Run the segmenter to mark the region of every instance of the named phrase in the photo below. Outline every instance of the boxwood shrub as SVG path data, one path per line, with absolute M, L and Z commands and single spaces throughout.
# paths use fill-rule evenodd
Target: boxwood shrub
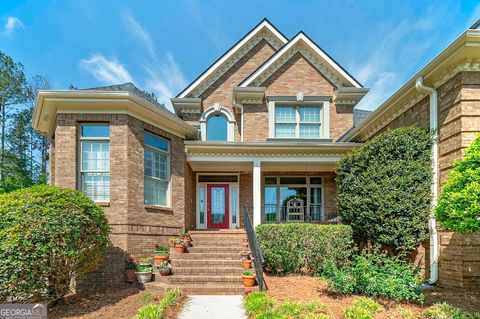
M 339 213 L 343 222 L 352 226 L 355 240 L 386 245 L 398 251 L 411 251 L 422 241 L 428 237 L 427 224 L 431 209 L 432 159 L 432 142 L 430 134 L 422 129 L 414 127 L 407 127 L 388 131 L 366 143 L 361 147 L 350 152 L 337 164 L 336 179 L 338 188 L 337 203 Z
M 102 252 L 108 241 L 109 228 L 106 217 L 102 209 L 81 192 L 44 185 L 24 189 L 0 195 L 0 302 L 4 303 L 13 301 L 32 302 L 55 299 L 69 293 L 73 277 L 77 278 L 96 268 L 101 257 Z
M 332 263 L 340 267 L 348 263 L 349 258 L 353 251 L 353 244 L 352 231 L 350 227 L 346 225 L 323 225 L 298 223 L 300 224 L 264 224 L 260 225 L 255 229 L 264 255 L 266 269 L 276 272 L 289 273 L 296 273 L 301 271 L 312 272 L 317 274 L 321 274 L 325 265 Z
M 480 229 L 480 137 L 478 137 L 470 146 L 467 150 L 463 159 L 455 163 L 453 168 L 450 172 L 448 179 L 439 198 L 438 206 L 436 208 L 436 215 L 441 224 L 444 228 L 458 232 L 474 232 Z

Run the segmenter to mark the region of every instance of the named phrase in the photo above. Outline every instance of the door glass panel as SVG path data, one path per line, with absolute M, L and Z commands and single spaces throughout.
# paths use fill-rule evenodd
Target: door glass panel
M 199 223 L 203 225 L 205 222 L 205 192 L 203 187 L 202 187 L 200 188 L 199 189 Z
M 212 223 L 216 224 L 220 222 L 220 224 L 225 222 L 225 190 L 222 186 L 222 188 L 212 187 L 211 190 L 211 199 Z
M 232 209 L 232 224 L 236 224 L 237 222 L 237 188 L 233 187 L 231 191 Z
M 277 209 L 276 205 L 277 201 L 276 191 L 276 187 L 275 186 L 273 187 L 265 187 L 264 192 L 264 216 L 265 222 L 272 222 L 276 221 L 276 213 Z

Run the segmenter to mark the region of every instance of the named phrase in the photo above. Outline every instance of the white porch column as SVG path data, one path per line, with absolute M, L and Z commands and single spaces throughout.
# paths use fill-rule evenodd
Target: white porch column
M 253 228 L 261 224 L 261 162 L 256 159 L 253 163 Z

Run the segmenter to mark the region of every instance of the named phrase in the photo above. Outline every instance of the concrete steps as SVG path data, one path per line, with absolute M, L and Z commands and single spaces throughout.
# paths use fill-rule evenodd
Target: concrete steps
M 145 289 L 166 290 L 173 288 L 180 288 L 184 293 L 192 295 L 198 294 L 205 295 L 213 294 L 226 295 L 232 295 L 243 294 L 245 289 L 242 283 L 241 275 L 243 271 L 242 266 L 240 253 L 243 240 L 247 237 L 244 230 L 220 230 L 216 231 L 189 231 L 192 238 L 192 247 L 188 247 L 187 253 L 181 254 L 177 253 L 172 248 L 170 252 L 170 262 L 173 272 L 171 276 L 163 277 L 156 275 L 153 282 L 145 284 Z M 247 290 L 255 290 L 258 288 L 254 287 Z

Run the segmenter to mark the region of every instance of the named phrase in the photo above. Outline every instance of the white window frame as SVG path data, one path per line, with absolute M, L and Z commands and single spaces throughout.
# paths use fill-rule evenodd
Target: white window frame
M 287 100 L 283 101 L 268 101 L 269 121 L 269 139 L 284 139 L 286 140 L 291 139 L 303 139 L 307 140 L 324 139 L 329 139 L 330 136 L 329 131 L 329 101 L 290 101 Z M 310 124 L 307 122 L 300 122 L 300 115 L 299 108 L 302 106 L 320 106 L 320 121 L 318 124 L 320 128 L 319 131 L 319 136 L 316 138 L 304 138 L 300 137 L 300 124 Z M 296 119 L 295 124 L 295 136 L 291 137 L 276 137 L 275 133 L 276 123 L 275 115 L 277 106 L 290 106 L 295 108 Z
M 222 115 L 226 117 L 227 123 L 227 142 L 234 141 L 235 119 L 233 114 L 230 110 L 223 106 L 217 103 L 216 103 L 205 110 L 202 114 L 199 120 L 200 125 L 201 141 L 207 141 L 207 122 L 210 117 L 216 115 Z
M 78 181 L 78 189 L 85 194 L 82 181 L 83 179 L 83 174 L 88 173 L 108 173 L 111 179 L 110 166 L 110 124 L 106 122 L 84 122 L 79 125 L 78 130 L 78 136 L 79 144 L 78 153 L 79 151 L 78 160 L 79 158 L 78 165 L 79 178 Z M 109 142 L 109 170 L 83 170 L 83 142 Z M 107 126 L 109 129 L 109 137 L 82 137 L 82 126 Z M 91 199 L 95 202 L 100 203 L 110 203 L 111 199 L 111 180 L 109 180 L 109 190 L 108 201 L 100 201 L 93 199 Z
M 163 140 L 167 142 L 168 147 L 168 151 L 163 150 L 147 145 L 144 140 L 144 153 L 147 149 L 151 151 L 158 153 L 162 155 L 166 155 L 167 159 L 166 160 L 166 180 L 146 175 L 145 164 L 145 157 L 144 160 L 144 186 L 145 184 L 145 179 L 148 178 L 165 182 L 166 181 L 167 183 L 166 201 L 166 205 L 155 204 L 145 203 L 145 188 L 144 191 L 144 204 L 148 206 L 153 206 L 163 208 L 171 208 L 171 174 L 170 170 L 171 166 L 170 161 L 170 156 L 171 144 L 169 140 L 159 135 L 149 131 L 144 131 L 144 137 L 146 133 L 155 137 Z

